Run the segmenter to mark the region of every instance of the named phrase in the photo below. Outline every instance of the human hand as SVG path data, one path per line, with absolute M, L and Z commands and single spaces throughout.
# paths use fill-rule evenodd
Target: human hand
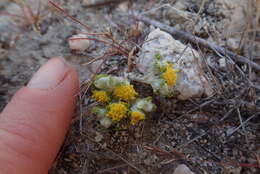
M 38 71 L 32 78 L 26 87 L 24 87 L 16 93 L 0 115 L 0 174 L 47 174 L 63 142 L 66 133 L 69 127 L 72 115 L 75 107 L 77 95 L 79 87 L 79 82 L 78 77 L 73 67 L 61 59 L 55 58 L 49 61 L 42 67 Z

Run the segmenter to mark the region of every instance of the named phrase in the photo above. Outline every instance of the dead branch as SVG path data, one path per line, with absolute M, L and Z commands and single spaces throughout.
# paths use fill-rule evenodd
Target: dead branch
M 161 29 L 168 32 L 174 36 L 178 38 L 183 39 L 195 44 L 198 44 L 204 47 L 211 49 L 220 53 L 223 55 L 229 56 L 231 58 L 235 61 L 239 63 L 245 63 L 251 65 L 255 70 L 260 71 L 260 65 L 243 56 L 237 55 L 237 54 L 233 52 L 228 50 L 225 48 L 213 43 L 196 36 L 192 34 L 187 32 L 181 31 L 175 28 L 157 21 L 149 18 L 145 16 L 135 15 L 135 17 L 136 19 L 144 22 L 144 23 L 152 25 Z
M 109 5 L 115 5 L 121 3 L 125 1 L 128 1 L 126 0 L 107 0 L 99 2 L 98 2 L 88 5 L 83 6 L 86 8 L 96 8 Z

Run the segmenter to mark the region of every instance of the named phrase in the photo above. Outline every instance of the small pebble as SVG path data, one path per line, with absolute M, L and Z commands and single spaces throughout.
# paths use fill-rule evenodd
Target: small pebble
M 128 2 L 123 2 L 118 5 L 118 10 L 122 11 L 123 12 L 127 12 L 128 10 Z
M 194 174 L 186 165 L 182 164 L 178 166 L 175 170 L 173 174 Z
M 102 141 L 103 137 L 103 135 L 98 132 L 96 132 L 95 141 L 98 142 Z
M 83 6 L 87 6 L 93 4 L 93 0 L 83 0 L 82 3 Z
M 86 35 L 82 34 L 79 34 L 75 35 L 69 38 L 69 46 L 72 51 L 82 52 L 89 48 L 90 44 L 90 41 L 88 40 Z
M 226 66 L 226 59 L 225 58 L 221 58 L 220 60 L 219 58 L 219 65 L 221 69 L 224 69 Z

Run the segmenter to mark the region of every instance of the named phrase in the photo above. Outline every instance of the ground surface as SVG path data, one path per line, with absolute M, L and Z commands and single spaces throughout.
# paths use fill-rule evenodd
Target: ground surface
M 196 173 L 260 173 L 260 169 L 251 165 L 259 165 L 260 151 L 260 140 L 259 136 L 260 126 L 260 74 L 246 65 L 227 63 L 225 68 L 219 66 L 219 57 L 211 51 L 203 48 L 199 48 L 193 45 L 195 49 L 200 50 L 206 65 L 205 72 L 213 76 L 212 83 L 215 90 L 215 95 L 186 101 L 180 101 L 173 99 L 166 99 L 153 95 L 150 87 L 142 84 L 135 84 L 139 93 L 145 96 L 153 96 L 155 103 L 159 106 L 156 112 L 150 115 L 149 119 L 134 127 L 123 123 L 116 129 L 107 130 L 102 128 L 90 112 L 92 102 L 89 98 L 89 91 L 81 99 L 78 110 L 71 125 L 71 129 L 56 162 L 50 172 L 52 174 L 133 173 L 156 173 L 171 174 L 179 163 L 185 164 Z M 56 1 L 71 15 L 100 32 L 109 29 L 113 32 L 116 41 L 128 40 L 123 45 L 130 51 L 136 44 L 141 45 L 150 30 L 151 26 L 143 25 L 140 34 L 132 35 L 128 33 L 136 22 L 127 12 L 135 10 L 161 22 L 195 34 L 196 35 L 225 47 L 239 54 L 244 55 L 259 63 L 260 57 L 259 10 L 255 1 L 251 4 L 242 0 L 175 0 L 169 1 L 145 0 L 131 1 L 128 11 L 126 6 L 120 6 L 107 4 L 89 8 L 83 6 L 81 1 L 65 0 Z M 66 20 L 64 14 L 52 9 L 44 10 L 47 15 L 36 25 L 24 25 L 28 22 L 5 22 L 11 20 L 10 15 L 0 16 L 0 111 L 4 107 L 16 90 L 26 84 L 34 72 L 51 57 L 62 56 L 76 67 L 83 85 L 82 92 L 92 73 L 97 71 L 100 61 L 88 66 L 83 64 L 112 51 L 109 46 L 93 40 L 89 49 L 82 53 L 76 53 L 69 50 L 67 39 L 71 36 L 84 28 L 71 20 Z M 107 57 L 100 70 L 106 73 L 121 75 L 127 64 L 127 57 L 119 53 L 113 56 Z M 0 1 L 0 11 L 7 12 L 22 13 L 8 1 Z M 181 42 L 188 44 L 187 40 Z M 33 2 L 31 7 L 35 9 Z M 103 1 L 93 1 L 94 3 Z

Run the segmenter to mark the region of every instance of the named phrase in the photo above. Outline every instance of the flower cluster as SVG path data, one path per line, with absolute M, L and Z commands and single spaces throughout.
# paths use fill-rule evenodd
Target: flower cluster
M 114 121 L 119 121 L 123 118 L 126 117 L 126 114 L 128 110 L 127 106 L 123 103 L 113 103 L 108 106 L 108 111 L 107 116 L 111 118 Z
M 173 88 L 176 84 L 178 79 L 178 74 L 179 70 L 175 69 L 173 64 L 166 61 L 162 61 L 161 59 L 161 55 L 160 54 L 156 54 L 154 57 L 155 61 L 154 62 L 152 71 L 149 75 L 149 79 L 150 79 L 149 83 L 150 83 L 155 93 L 161 95 L 169 97 L 173 95 Z
M 172 68 L 172 64 L 168 64 L 166 68 L 166 70 L 162 75 L 163 78 L 166 82 L 168 86 L 174 86 L 176 84 L 177 80 L 177 72 L 179 71 Z
M 114 90 L 114 95 L 118 98 L 122 100 L 127 101 L 134 100 L 138 94 L 137 93 L 132 85 L 120 85 L 122 86 L 117 86 Z
M 137 111 L 133 111 L 132 113 L 131 111 L 131 116 L 132 120 L 131 118 L 131 124 L 134 125 L 140 120 L 146 119 L 145 118 L 145 114 L 141 112 Z
M 106 91 L 99 91 L 95 90 L 94 92 L 93 90 L 93 94 L 92 98 L 93 98 L 97 101 L 102 103 L 106 103 L 109 102 L 110 98 L 107 93 Z
M 124 118 L 129 118 L 132 125 L 136 125 L 139 121 L 144 120 L 146 116 L 145 114 L 153 111 L 156 107 L 152 102 L 152 98 L 150 97 L 141 99 L 137 98 L 138 94 L 133 87 L 126 78 L 119 77 L 102 74 L 97 76 L 94 82 L 94 88 L 92 98 L 100 104 L 92 109 L 92 113 L 96 114 L 98 117 L 102 126 L 108 128 L 114 123 L 118 122 Z

